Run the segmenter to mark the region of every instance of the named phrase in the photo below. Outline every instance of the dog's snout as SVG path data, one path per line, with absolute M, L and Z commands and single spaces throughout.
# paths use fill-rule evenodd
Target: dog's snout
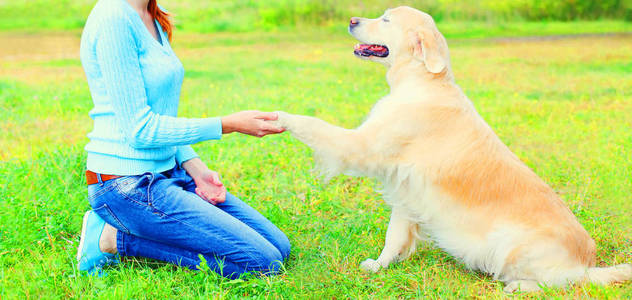
M 351 29 L 359 25 L 359 18 L 356 17 L 352 17 L 350 20 L 349 28 Z

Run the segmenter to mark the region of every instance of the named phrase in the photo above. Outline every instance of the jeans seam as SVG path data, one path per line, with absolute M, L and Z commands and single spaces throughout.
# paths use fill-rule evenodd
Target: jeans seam
M 135 199 L 127 194 L 128 193 L 124 192 L 120 189 L 120 185 L 116 185 L 116 189 L 119 194 L 124 198 L 139 205 L 143 207 L 151 206 L 148 199 L 148 203 L 144 203 Z M 147 197 L 149 198 L 149 194 Z M 152 179 L 153 181 L 153 176 Z
M 147 189 L 147 200 L 148 206 L 155 208 L 152 204 L 153 202 L 153 198 L 150 190 L 155 179 L 155 177 L 154 173 L 150 173 L 151 177 L 148 184 Z M 159 211 L 157 208 L 156 211 Z
M 117 234 L 117 250 L 120 256 L 126 256 L 124 244 L 125 242 L 125 233 L 118 231 Z
M 122 228 L 125 233 L 129 233 L 130 232 L 128 228 L 122 223 L 110 208 L 107 204 L 108 203 L 104 203 L 101 207 L 97 208 L 97 210 L 104 208 L 116 224 L 117 225 L 121 228 Z
M 143 203 L 134 199 L 125 193 L 121 191 L 119 190 L 121 189 L 116 189 L 123 198 L 128 200 L 143 207 L 147 207 L 152 205 L 150 205 L 145 203 Z
M 93 200 L 98 198 L 99 197 L 112 190 L 117 186 L 113 184 L 101 189 L 100 189 L 92 195 L 90 196 L 89 194 L 89 198 Z

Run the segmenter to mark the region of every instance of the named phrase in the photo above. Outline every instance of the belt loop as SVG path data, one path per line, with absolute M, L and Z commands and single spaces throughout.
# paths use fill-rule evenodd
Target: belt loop
M 104 184 L 102 180 L 101 174 L 100 173 L 96 173 L 97 178 L 98 182 L 101 185 L 99 186 L 103 186 Z

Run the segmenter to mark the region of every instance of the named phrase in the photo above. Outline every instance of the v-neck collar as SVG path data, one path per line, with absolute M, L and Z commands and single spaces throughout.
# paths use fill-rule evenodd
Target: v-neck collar
M 157 33 L 157 39 L 155 38 L 154 37 L 161 46 L 165 46 L 164 41 L 162 29 L 162 27 L 156 19 L 154 19 L 154 27 Z M 153 35 L 152 36 L 153 38 Z
M 168 42 L 166 41 L 162 27 L 154 17 L 153 22 L 159 36 L 160 40 L 156 39 L 145 25 L 141 17 L 135 9 L 125 0 L 118 0 L 122 2 L 125 7 L 133 12 L 135 18 L 138 24 L 139 22 L 142 27 L 141 31 L 144 31 L 143 35 L 147 38 L 153 41 L 157 46 L 163 50 L 168 50 Z

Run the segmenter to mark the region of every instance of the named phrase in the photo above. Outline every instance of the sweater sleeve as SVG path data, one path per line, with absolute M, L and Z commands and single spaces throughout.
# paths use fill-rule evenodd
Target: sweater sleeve
M 189 119 L 162 115 L 153 112 L 148 103 L 139 60 L 139 50 L 128 19 L 110 21 L 106 26 L 101 26 L 96 43 L 96 54 L 104 85 L 110 99 L 117 123 L 120 127 L 128 143 L 135 148 L 151 148 L 167 146 L 190 145 L 201 141 L 221 138 L 222 130 L 220 118 Z
M 180 166 L 185 162 L 189 160 L 194 158 L 199 157 L 195 151 L 194 151 L 190 145 L 185 145 L 187 146 L 178 146 L 177 149 L 175 156 L 176 161 L 179 166 Z

